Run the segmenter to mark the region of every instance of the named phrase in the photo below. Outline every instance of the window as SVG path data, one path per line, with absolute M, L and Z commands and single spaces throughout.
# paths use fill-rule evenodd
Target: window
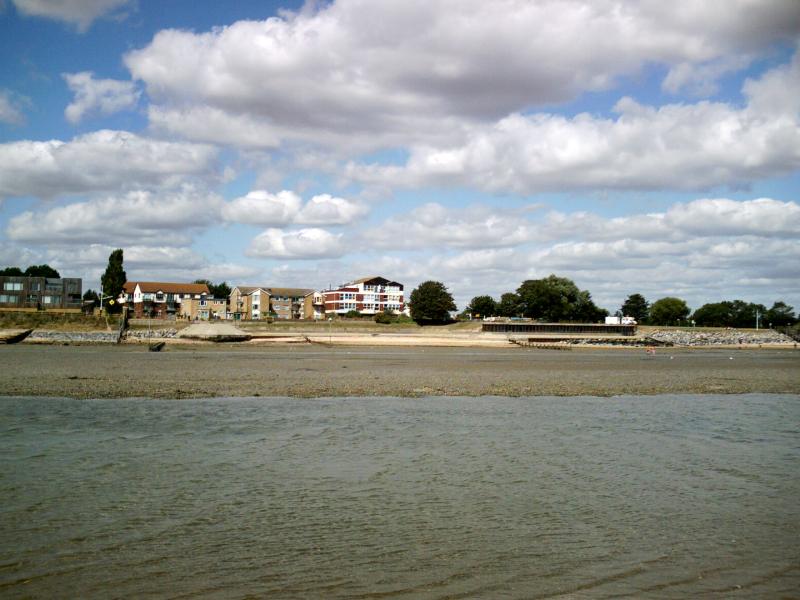
M 18 299 L 18 296 L 14 295 L 0 294 L 0 303 L 17 303 Z
M 157 292 L 155 296 L 156 301 L 162 302 L 163 300 L 164 302 L 164 296 L 163 292 Z
M 22 289 L 22 283 L 20 282 L 5 282 L 4 287 L 5 291 L 21 291 Z

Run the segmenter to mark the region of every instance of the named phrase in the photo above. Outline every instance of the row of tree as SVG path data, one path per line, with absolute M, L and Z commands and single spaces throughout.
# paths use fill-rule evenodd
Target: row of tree
M 60 278 L 60 274 L 54 269 L 46 264 L 41 265 L 32 265 L 27 267 L 24 271 L 18 267 L 7 267 L 0 270 L 0 276 L 18 276 L 33 277 Z
M 670 297 L 661 299 L 650 305 L 641 294 L 631 294 L 623 304 L 617 314 L 634 317 L 638 322 L 659 325 L 685 325 L 689 324 L 708 327 L 754 327 L 757 321 L 764 326 L 789 326 L 797 322 L 793 307 L 782 301 L 775 301 L 770 309 L 761 304 L 745 302 L 741 300 L 725 301 L 705 304 L 692 313 L 686 302 L 678 298 Z
M 595 305 L 588 291 L 580 290 L 571 279 L 551 275 L 542 279 L 524 281 L 515 292 L 503 293 L 499 301 L 487 295 L 476 296 L 470 302 L 464 313 L 476 317 L 525 317 L 551 322 L 598 322 L 608 315 L 608 311 Z M 630 294 L 615 315 L 633 317 L 638 323 L 667 326 L 672 325 L 689 325 L 721 327 L 754 327 L 757 319 L 765 326 L 787 326 L 797 322 L 793 307 L 781 301 L 776 301 L 769 310 L 763 305 L 736 300 L 705 304 L 693 313 L 685 301 L 676 297 L 664 297 L 650 304 L 641 293 Z

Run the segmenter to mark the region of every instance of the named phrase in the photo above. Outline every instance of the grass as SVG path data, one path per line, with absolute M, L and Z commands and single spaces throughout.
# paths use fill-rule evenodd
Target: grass
M 28 312 L 10 312 L 0 311 L 0 329 L 39 329 L 73 331 L 104 331 L 109 327 L 115 331 L 119 326 L 118 316 L 113 315 L 108 317 L 108 322 L 104 317 L 96 316 L 89 316 L 78 313 L 51 313 L 46 311 Z

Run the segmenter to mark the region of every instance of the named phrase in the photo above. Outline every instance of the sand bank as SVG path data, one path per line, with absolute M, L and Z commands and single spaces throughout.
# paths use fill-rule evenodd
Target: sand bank
M 83 346 L 29 345 L 0 346 L 0 395 L 55 396 L 90 398 L 139 397 L 174 398 L 230 396 L 364 396 L 493 395 L 516 396 L 653 394 L 664 393 L 800 393 L 800 351 L 764 349 L 658 349 L 654 355 L 639 349 L 576 349 L 569 352 L 516 348 L 398 347 L 346 347 L 311 345 L 261 345 L 251 342 L 233 345 L 202 343 L 169 346 L 161 353 L 150 353 L 144 345 L 91 345 Z

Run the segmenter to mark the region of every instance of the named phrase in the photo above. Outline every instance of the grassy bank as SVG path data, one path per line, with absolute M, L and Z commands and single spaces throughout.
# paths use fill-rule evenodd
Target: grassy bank
M 65 331 L 103 331 L 110 327 L 113 331 L 119 328 L 119 317 L 113 315 L 106 318 L 98 316 L 89 316 L 79 313 L 61 313 L 42 311 L 32 312 L 0 311 L 0 329 L 41 329 Z

